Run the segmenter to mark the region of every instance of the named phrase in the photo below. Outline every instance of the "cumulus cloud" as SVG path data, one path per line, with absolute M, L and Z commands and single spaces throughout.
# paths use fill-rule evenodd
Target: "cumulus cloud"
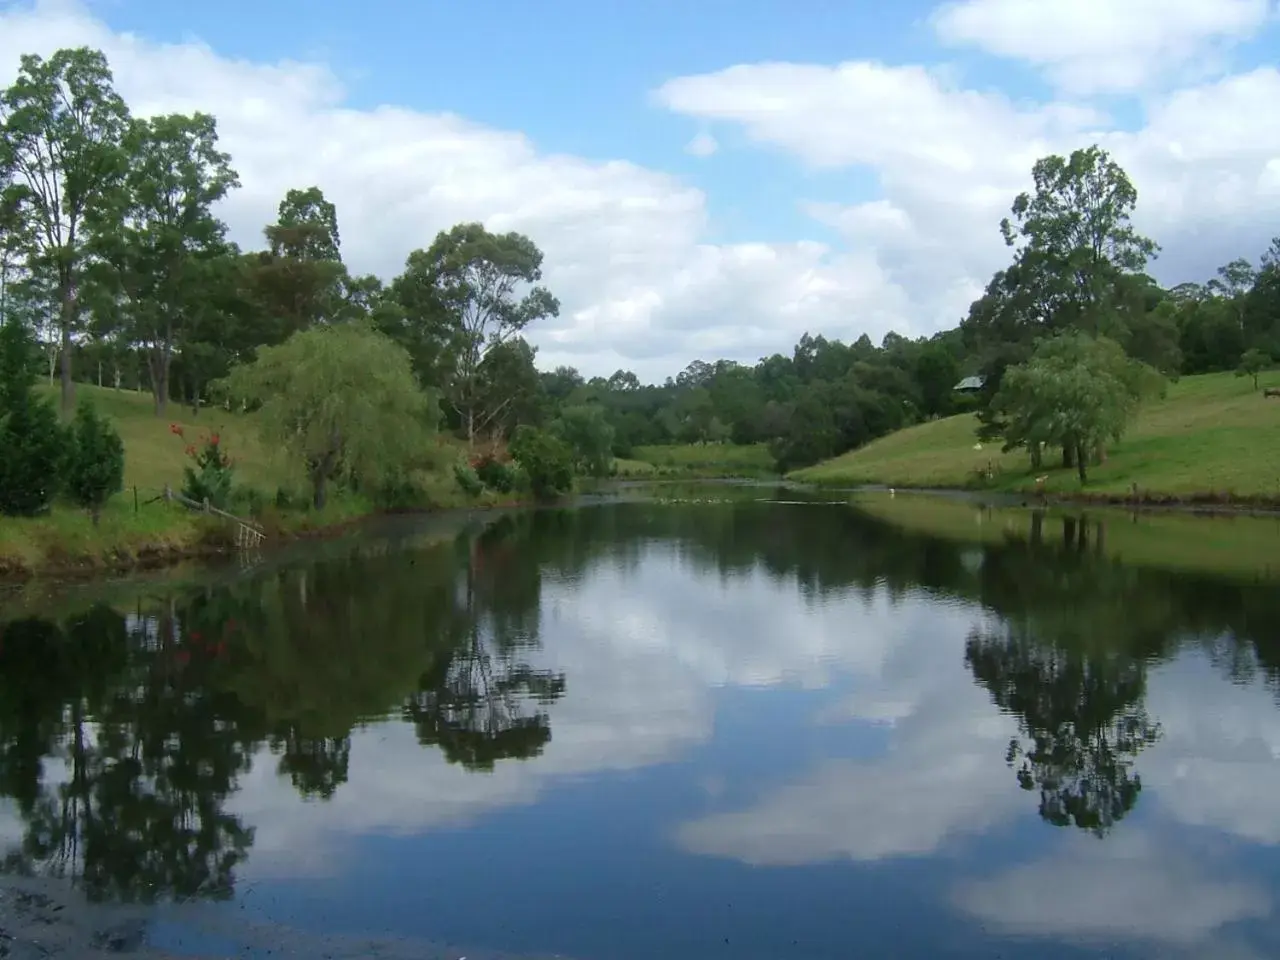
M 519 230 L 532 236 L 546 253 L 545 280 L 562 300 L 562 316 L 530 330 L 544 366 L 568 362 L 593 375 L 629 367 L 648 380 L 672 375 L 696 357 L 729 357 L 750 362 L 793 343 L 806 328 L 846 336 L 868 329 L 874 336 L 910 325 L 907 296 L 891 284 L 867 254 L 844 254 L 819 243 L 706 244 L 707 197 L 670 175 L 619 159 L 601 162 L 543 152 L 520 132 L 492 129 L 455 115 L 425 113 L 388 103 L 368 110 L 350 107 L 338 77 L 324 64 L 235 60 L 196 42 L 158 44 L 134 35 L 114 33 L 84 7 L 68 0 L 41 0 L 32 6 L 0 7 L 0 83 L 10 82 L 20 54 L 85 43 L 103 50 L 112 64 L 119 90 L 138 114 L 201 109 L 217 115 L 223 146 L 232 155 L 244 186 L 222 205 L 235 241 L 258 246 L 263 225 L 274 219 L 276 205 L 289 187 L 318 184 L 338 207 L 345 259 L 353 269 L 393 277 L 411 249 L 429 244 L 437 231 L 463 220 L 480 220 L 493 230 Z
M 933 854 L 955 838 L 980 834 L 1029 810 L 1005 762 L 1005 752 L 1016 727 L 1012 719 L 995 711 L 986 692 L 973 684 L 963 660 L 964 640 L 978 612 L 970 606 L 911 603 L 903 610 L 903 627 L 882 634 L 894 641 L 858 672 L 852 693 L 814 718 L 823 723 L 872 723 L 889 727 L 886 753 L 866 760 L 833 759 L 821 762 L 795 781 L 767 787 L 745 808 L 713 813 L 677 826 L 674 839 L 685 851 L 758 865 L 788 866 L 840 860 L 869 861 Z
M 718 151 L 719 145 L 716 139 L 709 133 L 701 131 L 686 145 L 686 152 L 698 157 L 709 157 Z
M 627 367 L 650 381 L 673 374 L 694 358 L 751 360 L 791 346 L 806 329 L 840 337 L 926 334 L 954 325 L 1008 254 L 995 228 L 1038 157 L 1099 141 L 1130 170 L 1140 190 L 1140 223 L 1165 246 L 1155 274 L 1169 283 L 1209 276 L 1219 263 L 1264 249 L 1280 206 L 1280 119 L 1271 108 L 1280 89 L 1280 73 L 1268 66 L 1188 86 L 1186 67 L 1258 29 L 1268 14 L 1263 0 L 1102 3 L 1091 15 L 1062 0 L 970 0 L 942 7 L 931 22 L 944 40 L 1031 60 L 1068 84 L 1064 96 L 1080 92 L 1081 77 L 1096 77 L 1111 90 L 1148 83 L 1162 66 L 1177 65 L 1179 87 L 1147 96 L 1139 126 L 1126 128 L 1076 98 L 1038 102 L 998 90 L 966 88 L 953 70 L 925 65 L 749 63 L 672 79 L 653 93 L 660 104 L 699 123 L 687 150 L 706 156 L 717 143 L 701 124 L 735 124 L 754 141 L 819 168 L 868 170 L 879 185 L 879 196 L 854 204 L 795 198 L 805 211 L 838 234 L 840 244 L 759 236 L 711 244 L 708 196 L 675 176 L 619 158 L 601 161 L 547 152 L 519 131 L 491 128 L 462 117 L 391 104 L 356 109 L 333 70 L 321 62 L 236 60 L 195 41 L 165 44 L 113 31 L 76 0 L 38 0 L 0 7 L 0 83 L 9 81 L 20 53 L 88 43 L 108 53 L 121 91 L 139 113 L 201 109 L 215 113 L 244 185 L 221 209 L 237 242 L 254 246 L 287 188 L 318 183 L 338 205 L 346 258 L 353 269 L 394 276 L 409 250 L 429 243 L 437 231 L 465 219 L 529 233 L 546 252 L 545 279 L 563 302 L 562 316 L 530 331 L 544 366 L 572 363 L 591 376 Z
M 910 292 L 909 312 L 920 329 L 953 326 L 993 272 L 1009 260 L 996 226 L 1018 192 L 1030 188 L 1030 169 L 1037 158 L 1097 143 L 1110 150 L 1133 178 L 1140 194 L 1136 223 L 1164 246 L 1152 272 L 1167 283 L 1206 279 L 1219 264 L 1238 256 L 1256 257 L 1266 246 L 1280 207 L 1280 119 L 1265 107 L 1280 90 L 1280 72 L 1268 66 L 1178 90 L 1147 100 L 1142 125 L 1128 130 L 1094 109 L 1070 101 L 1026 102 L 998 92 L 967 89 L 944 70 L 857 61 L 832 66 L 782 63 L 743 65 L 669 81 L 655 95 L 669 109 L 698 120 L 738 124 L 755 143 L 779 149 L 813 167 L 866 169 L 876 174 L 883 196 L 855 204 L 805 203 L 808 213 L 841 232 L 852 250 L 875 250 L 874 260 L 890 283 Z
M 1280 845 L 1280 827 L 1269 799 L 1280 793 L 1280 717 L 1274 691 L 1262 682 L 1232 683 L 1203 656 L 1189 655 L 1154 672 L 1150 686 L 1149 707 L 1162 721 L 1162 739 L 1143 759 L 1141 768 L 1144 784 L 1152 790 L 1162 811 L 1179 823 L 1217 830 L 1256 844 Z
M 1222 64 L 1222 55 L 1229 46 L 1253 36 L 1271 16 L 1270 0 L 963 0 L 944 4 L 936 10 L 931 20 L 940 38 L 947 43 L 969 45 L 1002 57 L 1022 60 L 1044 69 L 1055 83 L 1070 93 L 1130 92 L 1176 76 L 1189 69 L 1202 73 Z
M 1010 934 L 1080 940 L 1119 940 L 1156 942 L 1165 946 L 1159 955 L 1169 956 L 1169 946 L 1181 951 L 1205 945 L 1219 929 L 1233 922 L 1270 916 L 1271 898 L 1262 886 L 1242 881 L 1212 877 L 1203 866 L 1154 837 L 1133 831 L 1112 837 L 1104 844 L 1077 832 L 1064 835 L 1056 853 L 990 878 L 961 884 L 955 894 L 955 904 L 987 926 Z M 1238 946 L 1230 955 L 1242 955 Z
M 931 636 L 943 621 L 954 623 L 948 634 L 964 635 L 957 614 L 941 614 L 919 600 L 895 606 L 880 592 L 867 602 L 853 594 L 806 601 L 790 578 L 778 579 L 758 569 L 719 579 L 674 545 L 650 544 L 638 563 L 601 562 L 575 581 L 544 580 L 541 601 L 543 633 L 555 641 L 533 656 L 534 664 L 566 673 L 566 694 L 548 708 L 553 736 L 542 755 L 527 761 L 499 763 L 493 772 L 479 776 L 447 763 L 437 750 L 421 748 L 408 725 L 394 724 L 357 731 L 352 738 L 349 781 L 327 803 L 301 804 L 290 785 L 276 776 L 274 758 L 264 751 L 229 806 L 257 831 L 244 877 L 322 875 L 340 869 L 352 838 L 371 833 L 398 835 L 481 822 L 490 811 L 536 801 L 544 790 L 567 777 L 636 769 L 674 760 L 713 736 L 715 688 L 725 686 L 824 688 L 841 678 L 854 677 L 870 706 L 878 676 L 888 669 L 904 679 L 898 698 L 923 696 L 905 651 L 908 636 Z M 715 777 L 702 782 L 712 801 L 717 793 Z M 1002 744 L 987 748 L 1000 765 Z

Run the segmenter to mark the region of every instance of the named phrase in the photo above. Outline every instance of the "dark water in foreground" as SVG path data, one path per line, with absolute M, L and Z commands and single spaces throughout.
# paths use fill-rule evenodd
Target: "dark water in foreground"
M 1039 540 L 968 544 L 904 532 L 843 505 L 756 503 L 757 492 L 734 503 L 626 503 L 504 516 L 489 526 L 395 544 L 367 543 L 312 562 L 223 576 L 204 588 L 140 595 L 49 618 L 6 619 L 0 630 L 0 840 L 10 872 L 63 873 L 100 902 L 159 902 L 150 941 L 168 949 L 236 956 L 238 924 L 274 924 L 336 939 L 375 936 L 460 946 L 438 956 L 557 955 L 574 958 L 1119 957 L 1263 957 L 1280 955 L 1280 592 L 1275 581 L 1172 573 L 1118 564 L 1095 551 L 1076 527 L 1046 522 Z

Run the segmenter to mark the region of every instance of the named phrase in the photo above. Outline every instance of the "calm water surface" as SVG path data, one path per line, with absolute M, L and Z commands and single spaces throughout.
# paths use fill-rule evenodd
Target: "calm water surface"
M 194 589 L 140 588 L 106 603 L 47 616 L 0 617 L 0 839 L 10 871 L 69 876 L 96 901 L 152 904 L 151 943 L 190 954 L 256 956 L 285 928 L 323 937 L 333 952 L 372 936 L 441 949 L 438 956 L 561 956 L 574 958 L 1119 957 L 1263 957 L 1280 955 L 1280 590 L 1269 576 L 1182 574 L 1115 562 L 1104 547 L 1119 534 L 1091 522 L 1046 518 L 1017 536 L 968 542 L 905 531 L 844 505 L 757 502 L 772 491 L 746 491 L 723 503 L 628 502 L 503 516 L 485 526 L 333 549 L 322 559 L 225 573 Z

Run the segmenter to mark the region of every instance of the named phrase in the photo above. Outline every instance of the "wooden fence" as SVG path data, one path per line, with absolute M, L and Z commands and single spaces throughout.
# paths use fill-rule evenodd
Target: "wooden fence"
M 176 502 L 190 509 L 226 519 L 234 525 L 236 530 L 236 546 L 242 549 L 251 549 L 259 547 L 265 538 L 265 534 L 261 527 L 252 521 L 241 518 L 211 505 L 206 498 L 202 503 L 190 498 L 166 485 L 162 497 L 167 501 Z

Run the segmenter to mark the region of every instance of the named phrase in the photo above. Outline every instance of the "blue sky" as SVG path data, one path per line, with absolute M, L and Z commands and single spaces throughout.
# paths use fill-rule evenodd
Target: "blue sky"
M 675 115 L 653 102 L 652 92 L 669 79 L 751 62 L 777 61 L 833 63 L 854 58 L 897 63 L 931 62 L 945 57 L 981 83 L 1000 82 L 1034 95 L 1044 87 L 1030 71 L 940 47 L 926 21 L 933 4 L 916 0 L 893 4 L 868 0 L 656 0 L 645 2 L 482 0 L 367 0 L 358 4 L 330 0 L 229 0 L 213 6 L 152 0 L 95 0 L 91 8 L 113 27 L 165 42 L 199 39 L 226 55 L 264 62 L 286 58 L 327 61 L 347 85 L 352 105 L 370 108 L 389 103 L 458 114 L 492 126 L 526 132 L 542 150 L 605 160 L 622 158 L 679 175 L 707 192 L 714 218 L 712 240 L 831 238 L 831 232 L 796 209 L 795 197 L 842 203 L 873 198 L 877 192 L 874 170 L 818 170 L 769 150 L 731 150 L 746 140 L 742 132 L 711 123 L 710 130 L 727 150 L 706 159 L 688 155 L 684 146 L 707 125 Z
M 647 380 L 673 375 L 693 359 L 754 360 L 790 348 L 805 331 L 846 339 L 895 331 L 916 337 L 954 326 L 1008 255 L 996 228 L 1038 157 L 1099 143 L 1114 154 L 1139 186 L 1137 225 L 1164 247 L 1152 270 L 1163 283 L 1206 279 L 1220 263 L 1264 250 L 1280 218 L 1280 76 L 1274 0 L 953 0 L 944 4 L 798 0 L 544 0 L 365 0 L 231 0 L 215 5 L 133 0 L 0 0 L 0 73 L 13 71 L 19 54 L 87 42 L 108 54 L 120 89 L 137 112 L 202 109 L 214 113 L 243 183 L 221 210 L 238 242 L 253 245 L 287 188 L 318 184 L 338 206 L 344 255 L 352 269 L 393 277 L 409 251 L 463 218 L 526 233 L 546 252 L 545 279 L 563 303 L 561 316 L 529 332 L 543 366 L 569 363 L 591 374 L 630 368 Z M 696 156 L 686 148 L 701 133 L 713 137 L 717 150 Z

